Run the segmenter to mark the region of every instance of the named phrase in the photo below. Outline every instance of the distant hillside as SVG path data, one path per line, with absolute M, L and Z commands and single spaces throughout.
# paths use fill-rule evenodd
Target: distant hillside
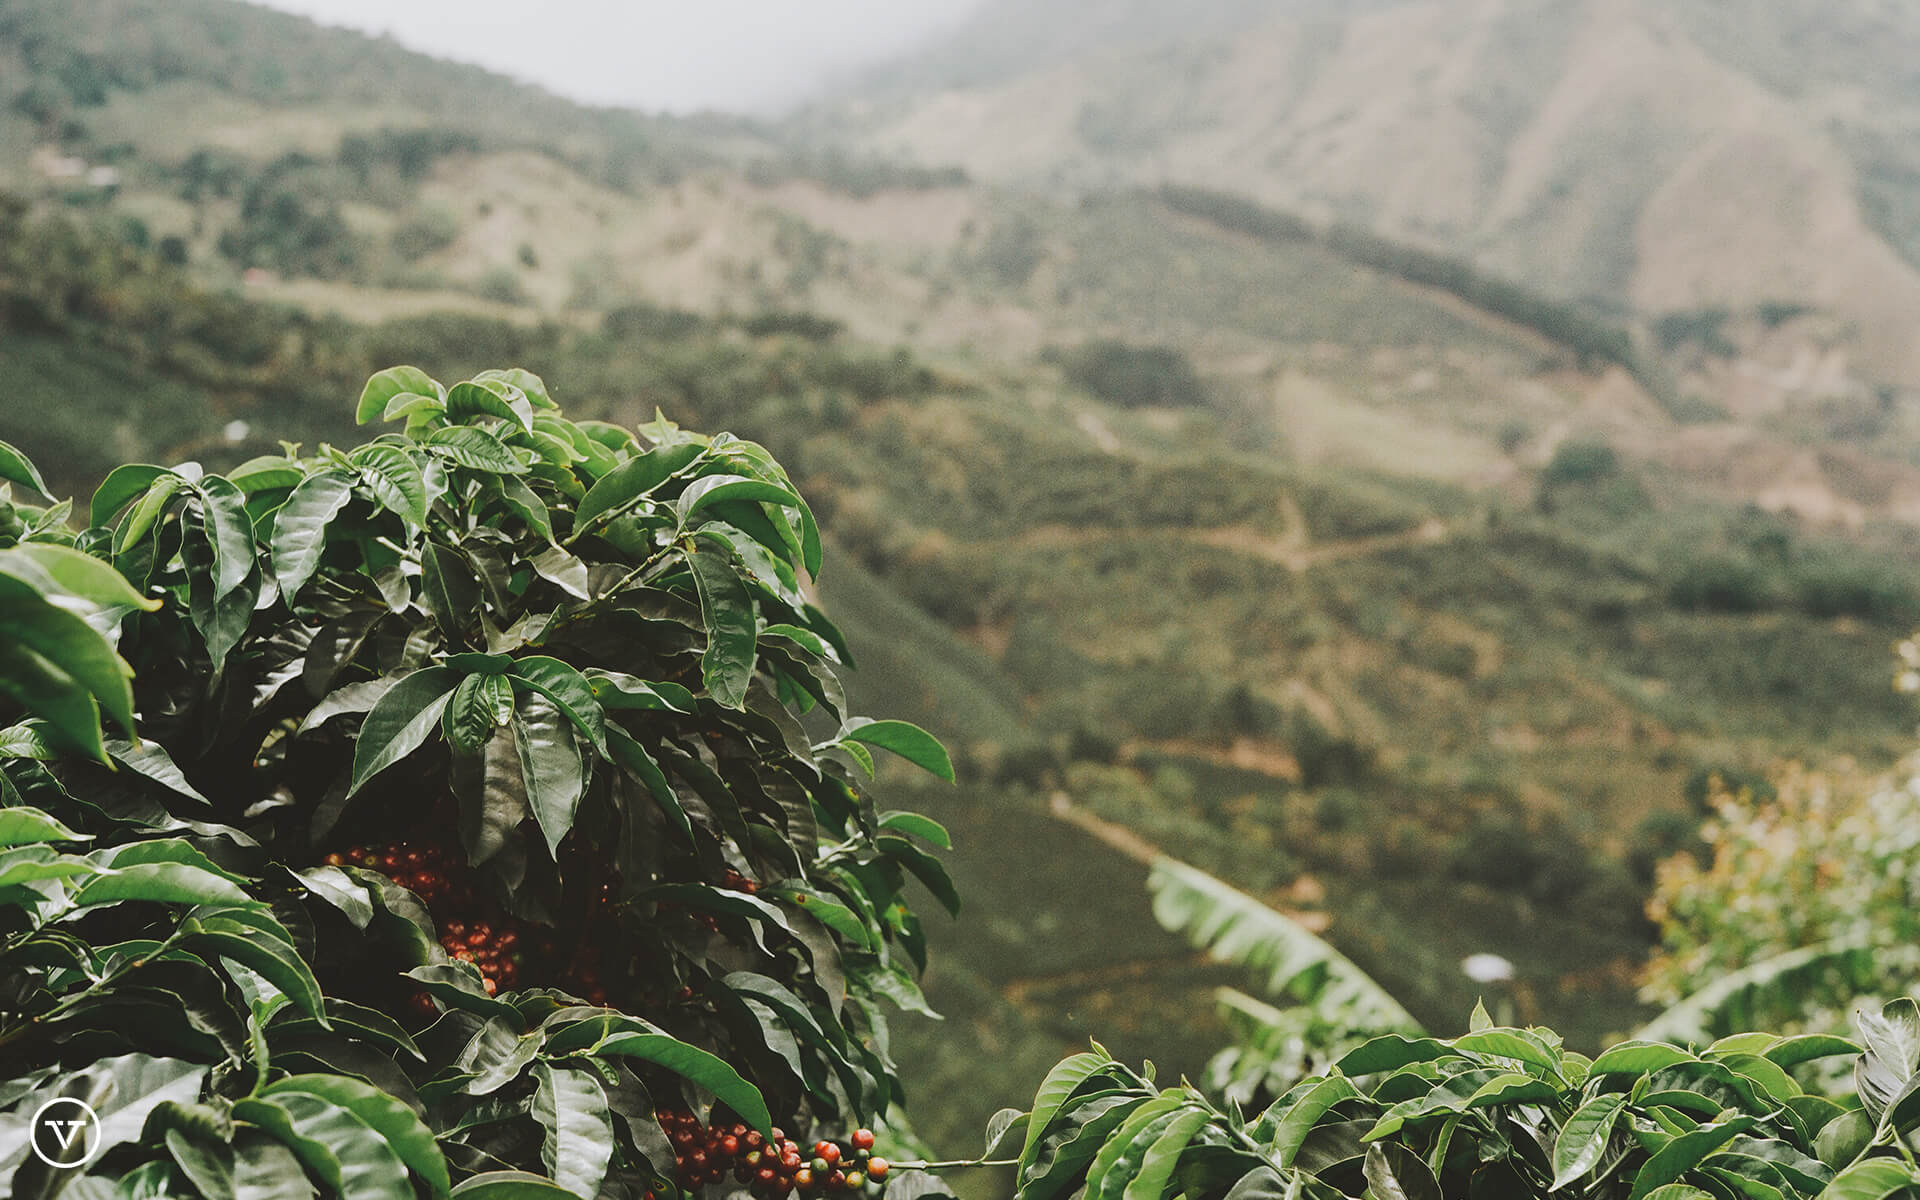
M 1484 268 L 1566 297 L 1592 297 L 1649 314 L 1797 300 L 1858 325 L 1846 348 L 1865 374 L 1878 382 L 1920 386 L 1920 270 L 1920 7 L 1891 0 L 1779 0 L 1733 5 L 1707 0 L 1429 0 L 1367 4 L 1027 4 L 1008 1 L 985 8 L 970 26 L 875 86 L 885 101 L 844 101 L 815 117 L 816 130 L 850 119 L 865 128 L 858 144 L 1007 181 L 1195 183 L 1469 255 Z M 903 101 L 903 80 L 926 81 Z

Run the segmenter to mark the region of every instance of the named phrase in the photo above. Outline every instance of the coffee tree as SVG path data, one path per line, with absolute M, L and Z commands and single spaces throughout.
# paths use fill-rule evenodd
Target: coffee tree
M 822 557 L 813 515 L 761 446 L 655 422 L 638 431 L 566 419 L 534 375 L 494 371 L 449 387 L 404 366 L 374 375 L 357 403 L 360 423 L 390 430 L 353 449 L 286 450 L 226 473 L 133 464 L 110 473 L 77 523 L 20 454 L 0 445 L 0 700 L 14 721 L 0 732 L 0 1164 L 13 1196 L 667 1197 L 727 1185 L 760 1195 L 918 1193 L 932 1183 L 887 1164 L 884 1118 L 901 1097 L 888 1047 L 886 1005 L 919 1010 L 925 939 L 903 891 L 915 878 L 951 909 L 958 901 L 937 858 L 945 831 L 918 814 L 879 811 L 866 786 L 882 749 L 951 779 L 946 752 L 915 726 L 849 714 L 834 670 L 849 659 L 843 637 L 805 595 Z M 33 1115 L 52 1096 L 84 1100 L 99 1117 L 73 1167 L 34 1140 Z

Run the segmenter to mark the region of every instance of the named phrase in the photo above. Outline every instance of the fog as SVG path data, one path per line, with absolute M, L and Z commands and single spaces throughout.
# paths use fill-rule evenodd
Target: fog
M 979 5 L 978 0 L 813 0 L 802 5 L 779 0 L 553 0 L 537 5 L 516 0 L 266 0 L 271 6 L 329 23 L 387 35 L 418 51 L 479 64 L 585 102 L 679 112 L 710 109 L 765 113 L 791 106 L 842 72 L 911 47 Z

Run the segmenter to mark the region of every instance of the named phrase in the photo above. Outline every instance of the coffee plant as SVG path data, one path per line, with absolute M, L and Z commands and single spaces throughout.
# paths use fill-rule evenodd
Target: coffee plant
M 0 1177 L 13 1197 L 627 1197 L 654 1200 L 734 1186 L 759 1196 L 916 1196 L 938 1185 L 922 1172 L 889 1166 L 907 1135 L 883 1124 L 902 1096 L 888 1049 L 887 1006 L 923 1011 L 924 935 L 904 893 L 911 879 L 955 909 L 936 822 L 878 808 L 868 787 L 882 749 L 951 780 L 946 751 L 916 726 L 852 716 L 836 676 L 848 647 L 805 591 L 822 566 L 818 529 L 784 471 L 758 444 L 654 422 L 639 431 L 565 419 L 536 376 L 499 370 L 448 387 L 404 366 L 370 379 L 356 416 L 392 429 L 353 449 L 290 447 L 219 476 L 190 465 L 118 467 L 76 518 L 17 451 L 0 447 L 0 755 Z M 52 1097 L 80 1099 L 97 1113 L 82 1165 L 58 1168 L 32 1149 L 33 1114 Z

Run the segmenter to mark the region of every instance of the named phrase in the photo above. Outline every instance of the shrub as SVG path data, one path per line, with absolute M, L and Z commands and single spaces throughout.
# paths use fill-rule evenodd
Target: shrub
M 1049 356 L 1061 363 L 1069 381 L 1100 399 L 1122 407 L 1198 407 L 1207 404 L 1208 392 L 1184 352 L 1170 346 L 1137 346 L 1104 338 L 1070 349 L 1052 351 Z
M 138 465 L 116 469 L 93 495 L 86 532 L 67 534 L 59 510 L 5 505 L 0 520 L 0 711 L 1 729 L 0 1065 L 15 1130 L 44 1098 L 66 1094 L 96 1104 L 103 1129 L 85 1180 L 50 1173 L 20 1139 L 0 1149 L 12 1195 L 345 1195 L 656 1195 L 718 1183 L 743 1141 L 848 1129 L 899 1101 L 879 1001 L 917 1008 L 925 941 L 901 894 L 909 876 L 956 902 L 943 868 L 918 840 L 946 841 L 925 817 L 879 812 L 861 790 L 880 748 L 952 777 L 944 750 L 915 727 L 848 715 L 834 673 L 843 639 L 796 587 L 821 567 L 817 529 L 782 468 L 757 444 L 654 424 L 642 432 L 565 420 L 536 376 L 499 370 L 447 388 L 411 367 L 369 380 L 356 414 L 399 427 L 353 450 L 255 459 L 224 476 Z M 0 445 L 0 480 L 45 493 L 30 463 Z M 756 1191 L 784 1195 L 793 1181 L 776 1170 Z

